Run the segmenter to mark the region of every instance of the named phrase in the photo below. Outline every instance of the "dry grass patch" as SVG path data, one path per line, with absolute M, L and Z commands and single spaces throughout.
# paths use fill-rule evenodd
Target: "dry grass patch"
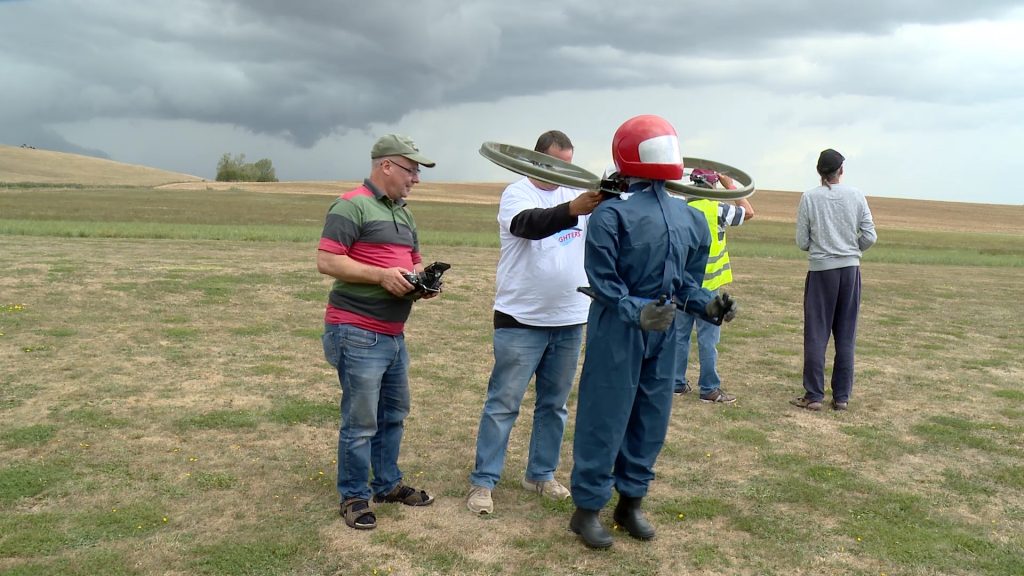
M 156 186 L 173 182 L 200 181 L 199 177 L 145 166 L 122 163 L 95 157 L 38 149 L 24 148 L 0 145 L 0 183 L 24 183 L 111 185 Z

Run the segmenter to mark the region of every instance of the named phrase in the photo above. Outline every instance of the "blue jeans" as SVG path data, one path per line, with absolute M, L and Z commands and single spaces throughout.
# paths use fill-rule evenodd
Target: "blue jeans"
M 329 364 L 336 367 L 342 391 L 340 406 L 341 422 L 339 432 L 337 466 L 337 488 L 342 500 L 353 498 L 369 499 L 374 494 L 386 494 L 399 484 L 403 476 L 397 464 L 404 427 L 404 420 L 409 412 L 410 400 L 407 375 L 408 357 L 403 335 L 392 336 L 381 334 L 346 324 L 326 324 L 323 339 L 324 354 Z M 369 482 L 371 468 L 374 478 Z
M 684 387 L 689 356 L 691 333 L 696 324 L 698 352 L 700 366 L 699 387 L 701 396 L 709 394 L 721 386 L 721 380 L 717 370 L 717 345 L 720 340 L 720 326 L 703 320 L 696 316 L 685 312 L 679 312 L 676 319 L 677 337 L 677 363 L 675 389 L 678 390 Z M 712 292 L 717 295 L 717 290 Z
M 511 430 L 517 418 L 522 400 L 531 378 L 536 375 L 536 394 L 526 478 L 535 481 L 552 480 L 560 458 L 560 449 L 568 413 L 566 404 L 575 376 L 582 340 L 582 325 L 557 328 L 497 328 L 494 333 L 494 365 L 488 385 L 488 392 L 478 428 L 475 468 L 470 477 L 471 484 L 493 489 L 502 473 Z

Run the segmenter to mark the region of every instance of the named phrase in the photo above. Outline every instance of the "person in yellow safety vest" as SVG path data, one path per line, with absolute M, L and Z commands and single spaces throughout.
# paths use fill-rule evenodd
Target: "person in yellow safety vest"
M 700 374 L 698 382 L 701 401 L 709 403 L 733 403 L 737 398 L 721 389 L 721 379 L 717 371 L 717 345 L 720 339 L 720 326 L 679 310 L 677 314 L 677 360 L 675 394 L 680 395 L 691 391 L 686 377 L 691 335 L 696 324 Z M 706 199 L 694 199 L 689 201 L 690 206 L 704 213 L 710 229 L 712 241 L 702 287 L 717 295 L 721 287 L 732 282 L 732 270 L 726 243 L 726 226 L 737 226 L 754 217 L 754 211 L 749 201 L 745 199 L 736 200 L 734 204 Z M 694 169 L 690 175 L 691 183 L 712 188 L 720 181 L 727 189 L 735 189 L 735 182 L 729 177 L 710 170 Z

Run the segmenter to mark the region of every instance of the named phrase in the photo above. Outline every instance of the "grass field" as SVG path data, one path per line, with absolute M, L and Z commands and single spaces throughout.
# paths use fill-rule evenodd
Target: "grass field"
M 587 551 L 566 528 L 572 505 L 539 500 L 517 487 L 525 465 L 532 394 L 524 404 L 491 517 L 475 517 L 463 507 L 478 420 L 491 363 L 491 309 L 497 246 L 493 191 L 454 186 L 445 196 L 412 197 L 426 259 L 452 263 L 442 298 L 416 304 L 408 328 L 413 402 L 400 462 L 409 482 L 438 496 L 435 505 L 422 509 L 380 506 L 378 530 L 357 533 L 338 519 L 334 478 L 339 388 L 318 342 L 328 282 L 316 273 L 313 256 L 329 194 L 225 189 L 18 185 L 0 188 L 0 539 L 0 574 L 355 574 L 442 574 L 999 575 L 1024 575 L 1024 333 L 1018 323 L 1024 291 L 1024 227 L 993 230 L 980 224 L 947 225 L 940 215 L 914 224 L 872 199 L 881 238 L 863 261 L 864 298 L 857 352 L 857 380 L 849 413 L 803 413 L 786 403 L 800 392 L 803 254 L 794 248 L 786 196 L 754 195 L 755 206 L 767 216 L 729 233 L 742 316 L 723 330 L 721 371 L 728 390 L 741 398 L 734 406 L 703 405 L 691 396 L 676 398 L 669 435 L 646 506 L 660 532 L 650 544 L 620 536 L 608 552 Z M 569 483 L 575 395 L 558 479 Z M 1020 222 L 1023 208 L 1006 206 L 1003 221 Z M 906 201 L 922 215 L 935 207 Z M 965 204 L 960 214 L 986 211 Z

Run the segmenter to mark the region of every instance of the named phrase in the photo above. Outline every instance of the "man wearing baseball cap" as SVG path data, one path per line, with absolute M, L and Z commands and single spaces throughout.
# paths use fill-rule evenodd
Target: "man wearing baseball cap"
M 414 185 L 418 183 L 421 166 L 432 167 L 436 164 L 422 155 L 411 138 L 391 133 L 378 139 L 371 149 L 371 173 L 362 185 L 338 197 L 328 210 L 317 254 L 318 271 L 334 278 L 325 314 L 324 351 L 327 361 L 336 368 L 342 390 L 337 465 L 337 486 L 341 501 L 340 513 L 349 527 L 366 530 L 376 528 L 376 518 L 369 503 L 400 503 L 411 506 L 428 506 L 435 499 L 422 490 L 405 485 L 397 462 L 405 420 L 409 412 L 408 357 L 403 333 L 414 299 L 405 297 L 415 288 L 402 274 L 424 271 L 415 222 L 404 201 Z M 438 293 L 428 293 L 423 298 L 432 298 Z
M 390 156 L 402 156 L 410 160 L 426 167 L 431 168 L 435 166 L 434 162 L 428 159 L 421 154 L 412 139 L 406 136 L 394 134 L 389 134 L 380 138 L 374 145 L 371 151 L 371 158 L 375 159 Z
M 873 218 L 864 194 L 858 189 L 840 182 L 844 175 L 844 156 L 830 147 L 820 153 L 816 166 L 820 185 L 803 193 L 799 202 L 795 237 L 797 246 L 808 253 L 808 268 L 804 288 L 804 349 L 803 380 L 804 394 L 790 401 L 793 406 L 817 412 L 822 409 L 825 395 L 825 357 L 830 336 L 834 339 L 835 354 L 831 379 L 832 396 L 831 407 L 838 411 L 847 410 L 854 383 L 854 364 L 857 323 L 861 299 L 861 256 L 878 241 Z

